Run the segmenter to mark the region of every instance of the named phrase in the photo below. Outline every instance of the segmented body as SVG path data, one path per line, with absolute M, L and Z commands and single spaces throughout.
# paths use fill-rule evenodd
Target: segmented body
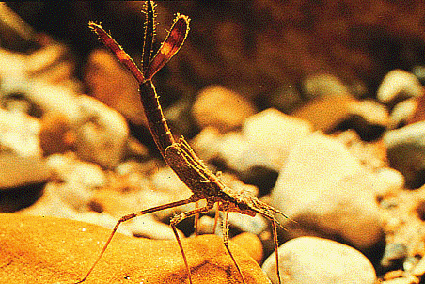
M 189 30 L 189 17 L 178 14 L 168 35 L 156 55 L 151 60 L 151 50 L 154 31 L 154 6 L 152 1 L 147 1 L 146 13 L 147 17 L 145 31 L 145 37 L 143 53 L 143 72 L 140 71 L 131 58 L 107 32 L 99 25 L 90 21 L 89 26 L 98 36 L 100 40 L 115 54 L 117 58 L 133 75 L 139 84 L 139 94 L 148 122 L 151 134 L 166 163 L 170 166 L 194 194 L 189 198 L 155 207 L 135 213 L 128 214 L 120 218 L 103 248 L 99 256 L 84 278 L 77 283 L 83 282 L 98 263 L 121 223 L 141 215 L 179 206 L 197 201 L 202 199 L 206 199 L 206 206 L 187 212 L 179 214 L 172 218 L 170 223 L 180 247 L 182 256 L 187 270 L 190 283 L 192 283 L 190 270 L 176 226 L 179 222 L 188 217 L 211 210 L 214 204 L 218 203 L 218 210 L 225 212 L 224 229 L 224 243 L 244 282 L 245 280 L 241 271 L 228 246 L 227 223 L 227 212 L 236 212 L 253 216 L 260 214 L 272 221 L 275 250 L 276 268 L 278 262 L 276 228 L 277 222 L 274 214 L 283 214 L 247 192 L 234 190 L 228 187 L 203 164 L 194 151 L 182 137 L 176 140 L 173 136 L 168 126 L 159 101 L 159 97 L 151 80 L 152 76 L 161 69 L 180 48 L 184 41 Z M 280 283 L 279 270 L 276 271 Z

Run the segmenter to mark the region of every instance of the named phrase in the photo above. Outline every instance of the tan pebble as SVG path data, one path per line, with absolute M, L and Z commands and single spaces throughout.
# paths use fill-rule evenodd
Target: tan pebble
M 349 116 L 351 109 L 351 105 L 356 102 L 352 97 L 348 96 L 329 96 L 316 99 L 311 101 L 299 109 L 292 113 L 293 116 L 304 119 L 308 121 L 313 125 L 315 130 L 320 130 L 324 131 L 332 129 L 335 126 L 343 119 Z
M 425 257 L 423 257 L 416 265 L 412 272 L 411 271 L 412 275 L 417 276 L 421 276 L 425 274 Z
M 262 246 L 261 242 L 258 236 L 252 233 L 244 232 L 232 238 L 231 241 L 237 244 L 238 245 L 248 253 L 253 259 L 259 263 L 260 263 L 263 257 L 263 253 Z
M 141 103 L 139 98 L 137 82 L 134 79 L 131 74 L 122 68 L 114 56 L 105 50 L 94 50 L 89 56 L 87 64 L 87 68 L 85 76 L 85 80 L 92 96 L 109 106 L 117 110 L 125 117 L 135 123 L 140 125 L 147 124 Z
M 74 143 L 75 137 L 73 132 L 71 132 L 71 127 L 70 122 L 68 118 L 62 114 L 50 112 L 48 113 L 41 119 L 40 124 L 39 143 L 44 155 L 48 155 L 56 153 L 63 153 L 71 149 L 72 144 Z
M 390 280 L 395 278 L 402 277 L 404 273 L 402 270 L 395 270 L 393 271 L 387 272 L 384 277 L 385 280 Z
M 211 126 L 217 129 L 221 132 L 224 133 L 242 126 L 245 119 L 258 112 L 251 102 L 247 101 L 243 96 L 231 90 L 221 86 L 210 86 L 200 91 L 193 107 L 193 114 L 198 125 L 203 128 Z
M 379 283 L 384 284 L 417 284 L 419 283 L 419 279 L 417 277 L 413 276 L 409 276 L 405 277 L 402 277 L 396 278 L 389 280 L 381 282 Z

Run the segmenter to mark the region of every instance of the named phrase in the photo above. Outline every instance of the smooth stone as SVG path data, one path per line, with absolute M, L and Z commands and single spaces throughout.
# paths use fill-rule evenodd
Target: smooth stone
M 80 125 L 81 121 L 81 110 L 78 101 L 79 93 L 67 86 L 47 84 L 41 81 L 33 81 L 28 84 L 28 90 L 21 90 L 26 98 L 31 102 L 37 105 L 41 110 L 42 114 L 51 113 L 55 115 L 62 115 L 69 121 L 70 125 L 74 128 Z
M 387 73 L 377 91 L 377 99 L 384 103 L 389 103 L 397 99 L 406 99 L 412 97 L 420 97 L 423 93 L 422 87 L 417 77 L 413 74 L 409 72 L 400 70 L 394 70 Z
M 232 238 L 231 241 L 232 241 L 239 246 L 244 249 L 246 253 L 250 255 L 257 263 L 260 263 L 263 257 L 262 243 L 261 242 L 259 238 L 256 234 L 248 233 L 249 232 L 244 232 Z
M 19 111 L 7 111 L 0 108 L 0 166 L 2 170 L 0 172 L 0 189 L 4 189 L 21 186 L 27 184 L 47 181 L 50 176 L 50 173 L 45 160 L 42 156 L 38 137 L 40 125 L 38 120 L 27 115 Z
M 263 153 L 257 151 L 257 147 L 251 143 L 242 133 L 238 132 L 230 132 L 222 136 L 217 140 L 216 152 L 215 158 L 221 160 L 225 162 L 225 166 L 229 168 L 238 172 L 242 172 L 246 171 L 251 167 L 258 165 L 262 165 L 271 167 L 273 165 L 268 161 L 268 157 Z M 208 148 L 208 145 L 203 146 Z
M 0 214 L 0 264 L 2 268 L 0 272 L 0 281 L 6 283 L 74 283 L 81 279 L 96 259 L 104 243 L 110 234 L 110 230 L 84 223 L 65 219 L 17 214 Z M 88 278 L 85 283 L 177 283 L 188 283 L 187 274 L 177 241 L 152 240 L 130 237 L 117 233 L 101 260 Z M 241 278 L 220 237 L 213 235 L 205 235 L 194 238 L 182 239 L 183 248 L 192 271 L 193 283 L 242 283 Z M 248 283 L 270 283 L 256 262 L 234 243 L 230 241 L 230 249 L 241 269 Z
M 300 106 L 303 102 L 301 95 L 297 89 L 296 85 L 288 83 L 286 85 L 282 85 L 268 95 L 268 98 L 272 107 L 277 109 L 281 111 L 286 114 L 291 113 L 296 107 Z
M 413 276 L 406 276 L 404 277 L 399 277 L 388 280 L 386 280 L 379 283 L 383 284 L 416 284 L 420 283 L 420 281 L 417 277 Z
M 390 268 L 393 270 L 398 269 L 396 268 L 401 268 L 403 260 L 408 256 L 408 249 L 406 245 L 405 244 L 395 243 L 391 243 L 386 245 L 383 259 L 381 261 L 381 265 L 384 267 Z
M 85 81 L 89 89 L 89 94 L 109 106 L 119 111 L 122 115 L 136 124 L 141 125 L 147 125 L 147 123 L 139 96 L 138 91 L 138 86 L 136 81 L 130 73 L 122 67 L 113 54 L 106 50 L 100 49 L 96 49 L 91 52 L 88 58 L 85 75 Z
M 345 283 L 350 284 L 371 284 L 376 283 L 376 276 L 373 266 L 365 256 L 350 246 L 324 239 L 313 237 L 301 237 L 292 240 L 280 246 L 278 250 L 279 256 L 279 269 L 282 283 L 295 284 L 313 283 L 332 284 L 336 283 L 343 284 Z M 262 265 L 262 269 L 268 276 L 274 284 L 279 283 L 275 274 L 275 256 L 271 255 Z
M 190 101 L 186 99 L 183 99 L 170 106 L 163 110 L 166 118 L 175 135 L 181 135 L 185 137 L 193 137 L 197 132 L 197 128 L 191 111 L 192 105 Z
M 338 123 L 350 116 L 350 111 L 351 105 L 357 101 L 353 97 L 349 96 L 322 96 L 308 102 L 304 105 L 298 109 L 291 113 L 292 116 L 303 119 L 309 122 L 313 125 L 314 130 L 320 130 L 325 132 L 330 130 L 334 128 Z
M 383 167 L 378 169 L 375 173 L 375 177 L 377 178 L 377 183 L 381 183 L 376 187 L 376 193 L 375 191 L 376 196 L 385 196 L 398 191 L 404 188 L 405 181 L 403 175 L 399 171 L 389 167 Z
M 308 99 L 313 99 L 322 97 L 333 96 L 351 96 L 349 89 L 339 78 L 332 74 L 326 73 L 322 73 L 320 74 L 316 74 L 308 76 L 303 80 L 301 88 L 304 93 Z
M 406 116 L 409 115 L 406 120 L 407 120 L 406 123 L 409 124 L 425 120 L 425 88 L 422 88 L 422 95 L 416 98 L 414 98 L 404 101 L 398 104 L 405 103 L 402 108 L 405 110 Z
M 244 121 L 243 134 L 250 144 L 254 145 L 257 151 L 262 155 L 268 157 L 272 163 L 273 168 L 279 170 L 286 160 L 288 156 L 291 147 L 304 137 L 311 133 L 312 127 L 310 123 L 305 120 L 286 115 L 276 109 L 270 108 L 250 117 Z
M 411 272 L 413 276 L 420 276 L 425 275 L 425 259 L 423 256 L 418 262 Z
M 421 158 L 425 156 L 425 138 L 423 134 L 425 131 L 425 121 L 422 121 L 411 124 L 399 129 L 387 132 L 384 137 L 384 141 L 387 148 L 387 155 L 390 166 L 396 169 L 402 173 L 405 179 L 406 187 L 411 188 L 417 188 L 421 186 L 425 183 L 424 173 L 425 169 L 425 159 Z
M 220 134 L 218 130 L 211 127 L 206 127 L 192 140 L 193 147 L 201 159 L 207 163 L 213 164 L 219 167 L 235 171 L 241 175 L 254 167 L 263 167 L 270 168 L 273 166 L 268 157 L 264 154 L 259 152 L 256 146 L 249 142 L 241 132 L 229 132 L 225 134 Z
M 72 149 L 72 147 L 75 141 L 75 135 L 72 131 L 70 121 L 62 114 L 58 114 L 50 112 L 43 116 L 40 120 L 40 126 L 39 139 L 40 147 L 42 151 L 44 156 L 48 156 L 52 154 L 59 153 L 64 153 Z
M 383 229 L 375 197 L 375 190 L 376 177 L 364 169 L 360 163 L 348 150 L 343 144 L 320 133 L 313 133 L 302 140 L 292 148 L 286 164 L 281 170 L 275 187 L 271 195 L 273 207 L 288 215 L 289 219 L 278 216 L 279 221 L 283 223 L 288 233 L 291 238 L 311 234 L 337 240 L 341 239 L 353 245 L 362 251 L 366 251 L 383 242 Z
M 418 79 L 421 83 L 422 84 L 424 84 L 425 82 L 425 66 L 421 65 L 420 65 L 412 68 L 412 72 Z
M 99 165 L 79 160 L 73 153 L 69 153 L 65 154 L 58 154 L 50 155 L 47 159 L 47 163 L 49 167 L 54 173 L 54 177 L 61 182 L 84 185 L 87 189 L 96 189 L 101 187 L 106 184 L 106 174 Z
M 344 131 L 352 129 L 365 141 L 371 141 L 381 137 L 389 122 L 388 113 L 384 106 L 376 102 L 370 101 L 358 101 L 350 96 L 326 96 L 310 101 L 291 114 L 296 117 L 305 119 L 313 124 L 314 129 L 329 133 Z
M 421 101 L 421 99 L 413 98 L 411 98 L 404 101 L 397 103 L 393 108 L 390 114 L 389 121 L 389 128 L 391 129 L 395 129 L 399 126 L 405 124 L 409 122 L 414 122 L 413 120 L 418 118 L 419 117 L 415 117 L 415 113 L 418 113 L 419 108 L 418 104 L 419 105 L 418 101 Z M 420 119 L 416 121 L 419 121 L 424 119 Z
M 210 86 L 201 90 L 198 94 L 192 109 L 193 115 L 200 128 L 211 126 L 217 129 L 222 133 L 224 133 L 241 127 L 245 119 L 255 114 L 257 111 L 254 105 L 242 96 L 235 92 L 222 86 Z
M 360 101 L 349 105 L 349 111 L 351 115 L 358 115 L 362 117 L 366 120 L 371 124 L 376 124 L 384 126 L 388 125 L 389 121 L 389 116 L 387 111 L 384 105 L 378 102 L 370 100 L 366 100 L 364 101 Z
M 87 161 L 97 163 L 102 166 L 108 168 L 114 168 L 120 163 L 125 151 L 125 147 L 127 143 L 130 131 L 126 121 L 118 112 L 95 99 L 84 95 L 78 96 L 78 102 L 81 112 L 83 124 L 76 129 L 76 139 L 75 143 L 77 156 Z

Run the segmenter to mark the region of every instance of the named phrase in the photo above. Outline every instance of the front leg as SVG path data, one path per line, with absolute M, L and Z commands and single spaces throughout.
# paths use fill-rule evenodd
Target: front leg
M 84 282 L 96 266 L 101 259 L 108 246 L 112 240 L 113 237 L 116 233 L 120 224 L 124 222 L 145 214 L 150 213 L 161 211 L 165 209 L 177 207 L 183 205 L 197 201 L 199 199 L 195 196 L 193 194 L 190 198 L 158 206 L 135 213 L 128 214 L 120 218 L 114 228 L 111 234 L 102 249 L 98 257 L 94 263 L 90 268 L 84 278 L 76 283 L 76 284 Z
M 213 202 L 211 202 L 207 201 L 207 206 L 190 211 L 179 214 L 173 217 L 170 222 L 170 226 L 172 227 L 174 233 L 180 248 L 182 257 L 184 261 L 185 265 L 187 271 L 190 284 L 193 284 L 191 276 L 191 272 L 182 245 L 181 240 L 180 238 L 176 227 L 178 223 L 189 217 L 202 213 L 206 213 L 210 211 L 211 210 L 213 206 Z

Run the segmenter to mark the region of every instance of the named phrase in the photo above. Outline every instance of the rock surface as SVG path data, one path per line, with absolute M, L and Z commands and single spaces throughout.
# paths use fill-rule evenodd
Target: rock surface
M 129 72 L 122 67 L 113 54 L 108 51 L 99 49 L 92 51 L 88 58 L 88 60 L 85 75 L 85 80 L 92 96 L 109 106 L 119 111 L 126 118 L 137 124 L 147 124 L 143 111 L 138 92 L 137 82 Z
M 19 214 L 0 214 L 0 283 L 73 283 L 81 279 L 96 258 L 101 246 L 110 234 L 110 230 L 105 229 L 85 223 L 50 217 L 30 216 Z M 104 256 L 85 283 L 188 283 L 185 267 L 176 241 L 160 241 L 132 238 L 117 234 L 108 248 Z M 195 238 L 181 240 L 192 272 L 193 283 L 242 283 L 237 270 L 227 252 L 220 237 L 209 235 L 205 235 Z M 237 246 L 230 242 L 230 248 L 246 279 L 246 283 L 270 283 L 256 262 Z
M 243 128 L 244 135 L 249 142 L 254 145 L 257 151 L 269 158 L 274 166 L 278 169 L 283 165 L 289 153 L 291 146 L 297 143 L 297 141 L 311 133 L 312 129 L 312 125 L 308 121 L 286 115 L 275 109 L 270 108 L 246 119 Z
M 400 70 L 394 70 L 389 72 L 385 75 L 384 79 L 381 84 L 377 91 L 377 99 L 382 102 L 389 103 L 395 100 L 399 99 L 406 99 L 412 97 L 420 97 L 423 93 L 422 87 L 417 77 L 412 73 Z
M 407 188 L 417 188 L 425 184 L 424 172 L 425 170 L 425 161 L 424 157 L 425 153 L 425 140 L 423 134 L 425 130 L 425 121 L 420 121 L 401 128 L 387 132 L 384 137 L 384 141 L 387 148 L 387 154 L 390 166 L 400 171 L 405 178 Z
M 374 193 L 374 186 L 377 180 L 372 174 L 366 172 L 357 159 L 340 143 L 319 133 L 315 133 L 305 138 L 293 147 L 286 164 L 281 171 L 272 194 L 272 205 L 297 222 L 291 222 L 287 219 L 281 218 L 292 238 L 299 236 L 311 234 L 336 240 L 340 238 L 362 250 L 370 248 L 383 241 L 383 233 Z
M 211 86 L 201 90 L 197 96 L 196 100 L 193 106 L 193 115 L 198 125 L 202 128 L 209 126 L 217 128 L 220 132 L 224 133 L 239 127 L 242 126 L 243 121 L 248 117 L 256 113 L 257 111 L 254 105 L 239 94 L 221 86 Z
M 374 268 L 366 257 L 352 247 L 327 240 L 314 237 L 302 237 L 290 241 L 284 244 L 279 247 L 279 269 L 281 276 L 282 283 L 289 284 L 319 283 L 324 284 L 332 284 L 336 283 L 343 284 L 374 284 L 376 279 Z M 271 279 L 273 283 L 278 283 L 275 273 L 275 259 L 273 254 L 264 263 L 262 268 Z

